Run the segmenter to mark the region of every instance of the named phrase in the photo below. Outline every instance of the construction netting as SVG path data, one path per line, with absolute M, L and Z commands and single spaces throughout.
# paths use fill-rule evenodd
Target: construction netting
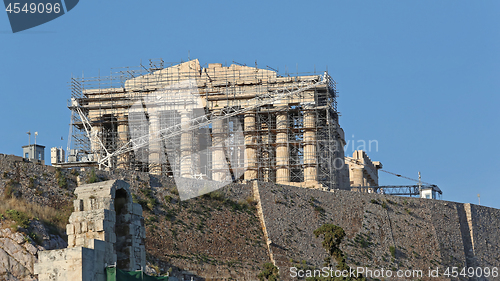
M 107 267 L 106 270 L 106 280 L 109 281 L 139 281 L 137 280 L 144 281 L 165 281 L 169 280 L 169 278 L 165 276 L 166 277 L 156 276 L 150 276 L 145 274 L 141 271 L 124 271 L 115 267 Z

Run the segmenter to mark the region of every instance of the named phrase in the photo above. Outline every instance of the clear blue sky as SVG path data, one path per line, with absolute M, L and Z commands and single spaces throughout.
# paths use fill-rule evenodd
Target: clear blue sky
M 437 184 L 444 191 L 444 200 L 477 203 L 477 194 L 481 193 L 481 204 L 500 209 L 499 164 L 500 154 L 498 148 L 500 136 L 498 110 L 500 103 L 500 1 L 449 1 L 244 1 L 82 1 L 69 13 L 44 25 L 12 35 L 6 12 L 0 12 L 0 83 L 1 87 L 0 114 L 0 153 L 21 155 L 21 146 L 28 143 L 27 130 L 39 132 L 38 143 L 47 146 L 46 157 L 48 161 L 50 146 L 66 146 L 71 111 L 66 108 L 66 101 L 70 96 L 68 81 L 72 74 L 90 76 L 107 73 L 114 67 L 135 66 L 151 58 L 161 58 L 172 63 L 197 57 L 202 64 L 214 62 L 229 63 L 233 61 L 264 67 L 268 65 L 283 72 L 286 66 L 292 72 L 324 71 L 327 67 L 333 78 L 338 82 L 340 121 L 348 140 L 377 140 L 380 147 L 369 152 L 371 159 L 382 161 L 385 170 L 416 178 L 418 170 L 422 172 L 423 180 Z M 408 184 L 412 182 L 381 173 L 381 184 Z M 353 154 L 351 145 L 345 153 Z

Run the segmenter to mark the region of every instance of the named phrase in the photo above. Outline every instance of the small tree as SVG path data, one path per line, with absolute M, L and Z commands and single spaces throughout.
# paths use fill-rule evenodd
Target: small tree
M 345 270 L 349 271 L 350 267 L 346 263 L 344 254 L 340 247 L 342 240 L 345 236 L 345 232 L 341 227 L 331 224 L 324 224 L 313 232 L 317 238 L 321 235 L 325 237 L 322 243 L 323 248 L 329 253 L 329 255 L 335 259 L 337 263 L 337 269 L 342 271 Z M 351 277 L 336 277 L 332 276 L 324 277 L 310 277 L 305 280 L 312 281 L 319 280 L 326 281 L 349 280 L 367 280 L 359 273 L 358 276 L 353 278 Z M 331 258 L 326 258 L 325 261 L 328 266 L 332 266 L 331 262 Z
M 339 248 L 343 238 L 345 237 L 345 232 L 341 227 L 331 224 L 325 224 L 320 227 L 314 231 L 315 236 L 318 237 L 323 234 L 324 238 L 322 245 L 329 254 L 331 256 L 337 261 L 337 269 L 342 270 L 349 269 L 345 262 L 345 258 L 343 253 L 341 249 Z
M 67 183 L 66 178 L 64 174 L 60 168 L 56 168 L 56 174 L 55 174 L 58 184 L 60 188 L 65 188 L 67 187 Z
M 99 181 L 94 168 L 92 168 L 90 172 L 89 179 L 88 177 L 87 183 L 94 183 Z
M 257 277 L 258 277 L 260 281 L 264 281 L 266 280 L 271 281 L 275 281 L 279 280 L 279 272 L 278 268 L 271 263 L 268 262 L 263 265 L 264 267 L 263 271 L 260 273 L 259 273 Z

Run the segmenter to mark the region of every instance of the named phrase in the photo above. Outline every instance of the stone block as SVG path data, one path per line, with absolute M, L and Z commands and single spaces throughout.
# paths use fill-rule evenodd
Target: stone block
M 104 219 L 113 223 L 117 222 L 116 221 L 116 214 L 114 210 L 115 209 L 111 210 L 104 209 Z
M 68 235 L 68 247 L 74 247 L 75 245 L 75 236 L 73 235 Z
M 141 220 L 142 216 L 134 215 L 133 214 L 131 222 L 134 226 L 138 226 L 140 227 L 142 225 Z
M 74 207 L 74 211 L 77 212 L 84 211 L 83 205 L 83 201 L 79 199 L 77 199 L 73 201 Z
M 74 212 L 70 215 L 69 222 L 71 223 L 75 223 L 80 222 L 85 219 L 85 213 L 83 212 Z
M 84 237 L 80 235 L 79 234 L 76 238 L 75 236 L 75 246 L 83 246 L 85 243 L 85 237 Z
M 75 229 L 75 233 L 77 234 L 81 234 L 82 233 L 81 224 L 82 223 L 75 223 L 74 225 Z
M 95 222 L 93 221 L 88 221 L 87 223 L 87 227 L 89 232 L 93 232 L 96 231 L 95 228 Z
M 112 243 L 116 243 L 116 234 L 112 232 L 109 234 L 109 242 Z
M 143 246 L 141 249 L 141 259 L 140 266 L 141 268 L 145 267 L 146 256 L 146 252 Z
M 94 230 L 97 231 L 104 231 L 104 221 L 100 220 L 96 221 L 94 223 Z
M 103 200 L 101 204 L 101 207 L 105 209 L 109 209 L 113 210 L 114 208 L 114 204 L 112 200 Z
M 130 222 L 132 217 L 130 214 L 124 214 L 123 216 L 122 214 L 123 221 L 126 222 Z
M 83 232 L 87 232 L 88 230 L 87 225 L 87 221 L 83 221 L 81 224 L 81 231 Z
M 137 203 L 133 203 L 132 208 L 132 213 L 135 215 L 143 217 L 142 216 L 142 209 L 141 205 Z
M 67 224 L 66 227 L 66 233 L 67 235 L 71 235 L 75 233 L 75 228 L 73 224 Z

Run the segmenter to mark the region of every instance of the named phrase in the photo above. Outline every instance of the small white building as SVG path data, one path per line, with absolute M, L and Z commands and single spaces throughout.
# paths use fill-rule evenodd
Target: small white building
M 65 153 L 64 149 L 55 147 L 52 147 L 51 150 L 51 163 L 52 165 L 65 162 Z
M 431 199 L 436 199 L 437 197 L 437 193 L 434 188 L 422 188 L 420 191 L 420 198 Z

